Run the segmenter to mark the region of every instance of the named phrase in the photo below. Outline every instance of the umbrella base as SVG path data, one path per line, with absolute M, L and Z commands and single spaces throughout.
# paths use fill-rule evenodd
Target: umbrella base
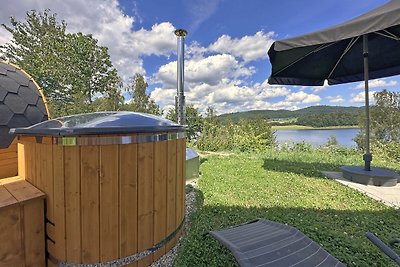
M 363 166 L 342 166 L 341 169 L 343 174 L 343 178 L 347 179 L 347 180 L 366 185 L 383 186 L 387 187 L 396 186 L 397 182 L 400 181 L 400 176 L 395 172 L 380 168 L 373 168 L 369 171 L 365 171 Z

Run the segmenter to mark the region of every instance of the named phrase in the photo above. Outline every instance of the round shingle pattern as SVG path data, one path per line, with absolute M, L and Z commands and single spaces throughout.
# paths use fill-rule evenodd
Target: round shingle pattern
M 31 77 L 18 68 L 11 64 L 4 62 L 0 62 L 0 148 L 7 148 L 12 143 L 14 136 L 9 134 L 9 128 L 26 127 L 43 121 L 48 119 L 48 115 L 45 102 L 42 95 L 37 87 Z

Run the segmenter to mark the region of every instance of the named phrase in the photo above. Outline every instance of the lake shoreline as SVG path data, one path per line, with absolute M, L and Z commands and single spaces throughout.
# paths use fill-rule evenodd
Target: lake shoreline
M 319 127 L 315 127 L 299 125 L 285 125 L 283 126 L 271 126 L 272 130 L 322 130 L 341 129 L 359 129 L 359 126 L 355 125 L 351 126 L 337 126 Z

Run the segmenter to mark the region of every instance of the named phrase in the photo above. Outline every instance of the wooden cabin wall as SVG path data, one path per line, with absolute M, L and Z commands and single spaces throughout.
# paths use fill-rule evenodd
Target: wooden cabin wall
M 0 149 L 0 179 L 16 176 L 18 175 L 18 165 L 17 146 L 17 142 L 15 139 L 10 146 L 8 148 L 4 149 Z

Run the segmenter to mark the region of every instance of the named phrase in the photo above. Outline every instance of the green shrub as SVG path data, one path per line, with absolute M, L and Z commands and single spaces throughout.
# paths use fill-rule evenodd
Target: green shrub
M 376 141 L 377 142 L 373 142 L 372 146 L 372 150 L 375 157 L 381 157 L 381 158 L 391 162 L 400 162 L 400 143 L 398 142 L 389 142 L 385 143 Z
M 229 121 L 224 124 L 220 123 L 217 121 L 207 121 L 204 125 L 203 131 L 198 139 L 197 144 L 198 148 L 202 150 L 213 151 L 239 151 L 243 152 L 258 151 L 265 151 L 267 148 L 275 146 L 276 142 L 274 132 L 269 124 L 266 120 L 258 119 L 251 120 L 242 120 L 237 123 Z

